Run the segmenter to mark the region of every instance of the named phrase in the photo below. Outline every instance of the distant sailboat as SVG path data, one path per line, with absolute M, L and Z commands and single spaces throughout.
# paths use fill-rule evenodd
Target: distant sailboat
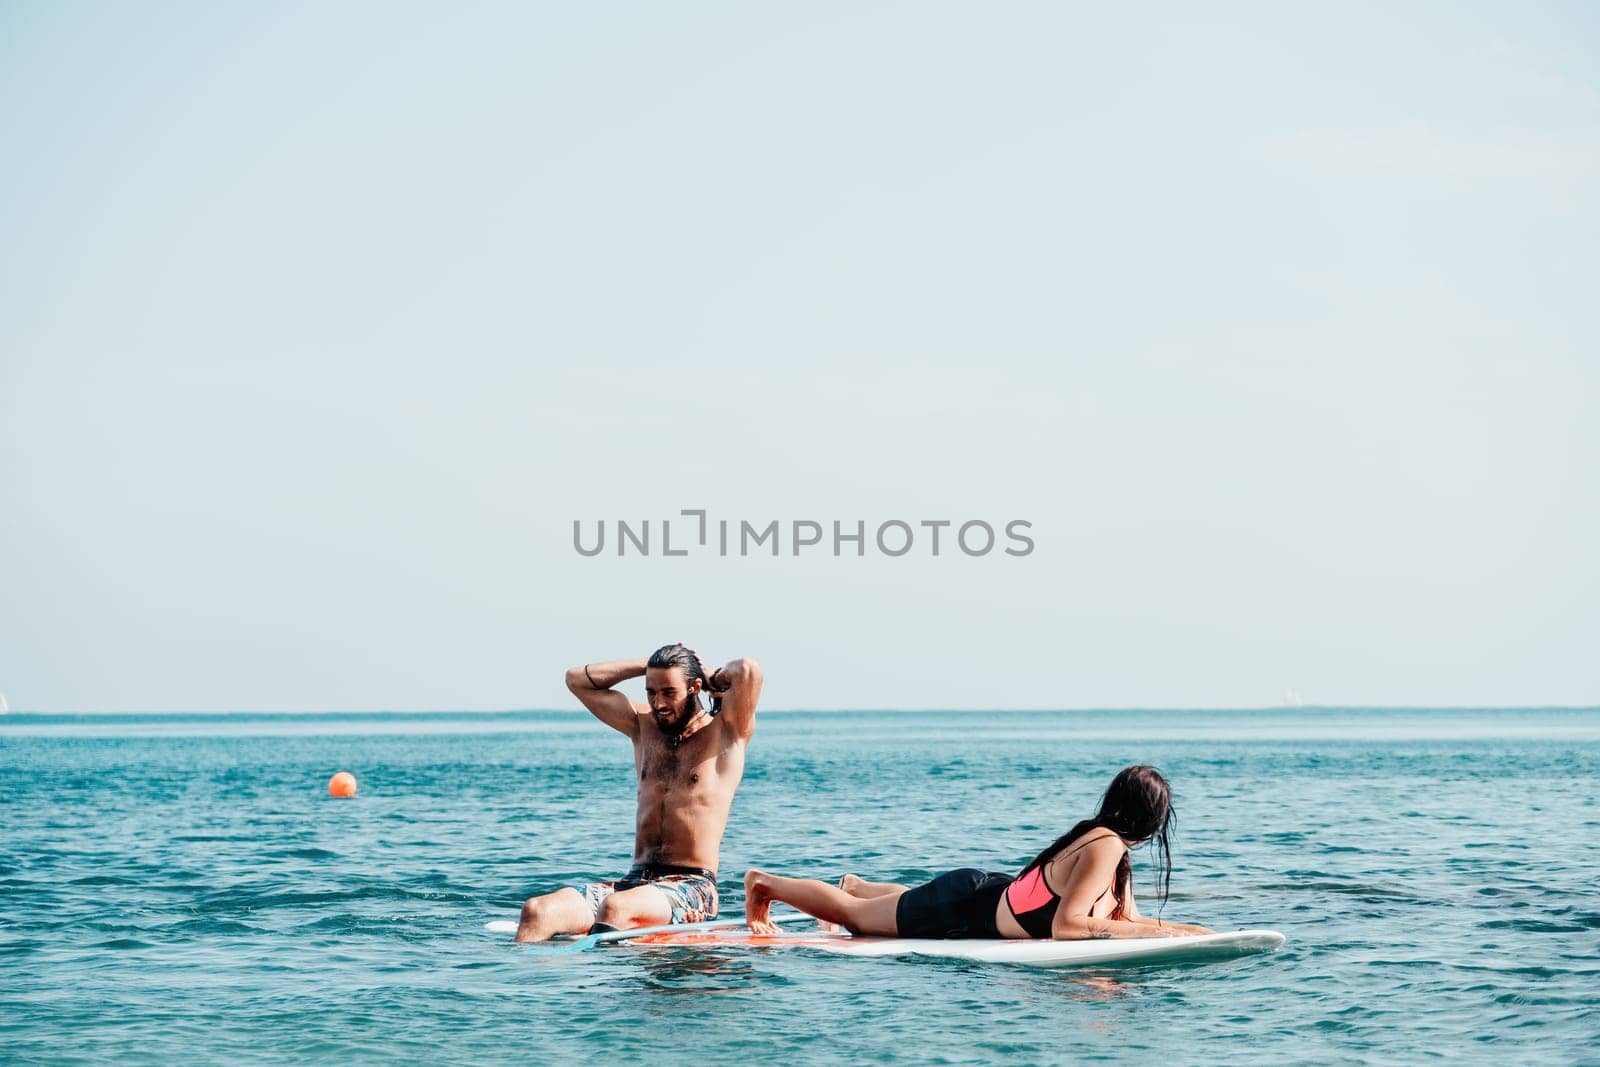
M 1304 702 L 1299 692 L 1292 688 L 1285 689 L 1284 707 L 1304 707 Z
M 0 714 L 5 714 L 10 710 L 6 700 L 4 694 L 0 694 Z

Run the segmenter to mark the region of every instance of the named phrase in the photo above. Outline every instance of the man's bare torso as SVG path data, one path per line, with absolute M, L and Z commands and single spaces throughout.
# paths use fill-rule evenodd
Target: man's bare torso
M 713 719 L 674 748 L 646 711 L 640 719 L 640 731 L 634 745 L 638 792 L 634 862 L 666 864 L 717 871 L 721 842 L 734 796 L 743 776 L 746 745 L 721 718 Z

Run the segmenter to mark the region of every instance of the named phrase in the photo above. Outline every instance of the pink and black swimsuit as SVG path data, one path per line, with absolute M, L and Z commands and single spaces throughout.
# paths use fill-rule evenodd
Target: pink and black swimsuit
M 1017 922 L 1031 938 L 1050 938 L 1057 906 L 1062 898 L 1048 885 L 1042 864 L 1028 867 L 1007 886 L 1004 893 L 1005 900 Z
M 1001 938 L 995 918 L 1002 897 L 1029 938 L 1051 939 L 1052 927 L 1061 896 L 1050 887 L 1041 865 L 1031 864 L 1018 876 L 967 868 L 950 871 L 902 894 L 896 907 L 896 924 L 899 936 L 909 938 Z

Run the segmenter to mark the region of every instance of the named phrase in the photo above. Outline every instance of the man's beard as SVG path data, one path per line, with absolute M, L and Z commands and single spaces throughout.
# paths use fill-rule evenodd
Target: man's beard
M 664 723 L 658 718 L 657 722 L 658 728 L 668 735 L 673 736 L 681 734 L 696 718 L 700 709 L 697 695 L 690 694 L 679 710 L 680 714 L 675 722 L 670 724 Z

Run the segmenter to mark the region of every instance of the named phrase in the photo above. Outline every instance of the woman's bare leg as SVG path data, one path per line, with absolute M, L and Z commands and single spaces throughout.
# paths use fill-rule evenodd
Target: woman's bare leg
M 771 936 L 778 931 L 770 919 L 770 907 L 773 900 L 786 903 L 825 922 L 838 924 L 854 934 L 896 936 L 895 914 L 900 890 L 863 899 L 821 881 L 781 877 L 752 868 L 745 876 L 747 924 L 754 933 Z
M 846 873 L 838 883 L 838 887 L 846 893 L 859 899 L 868 899 L 893 893 L 903 892 L 909 887 L 892 883 L 876 883 L 867 881 L 854 874 Z M 818 925 L 823 932 L 838 934 L 843 929 L 836 923 L 819 919 Z
M 894 883 L 877 883 L 868 881 L 853 874 L 845 874 L 837 885 L 841 890 L 860 899 L 868 899 L 893 893 L 902 893 L 910 887 Z

